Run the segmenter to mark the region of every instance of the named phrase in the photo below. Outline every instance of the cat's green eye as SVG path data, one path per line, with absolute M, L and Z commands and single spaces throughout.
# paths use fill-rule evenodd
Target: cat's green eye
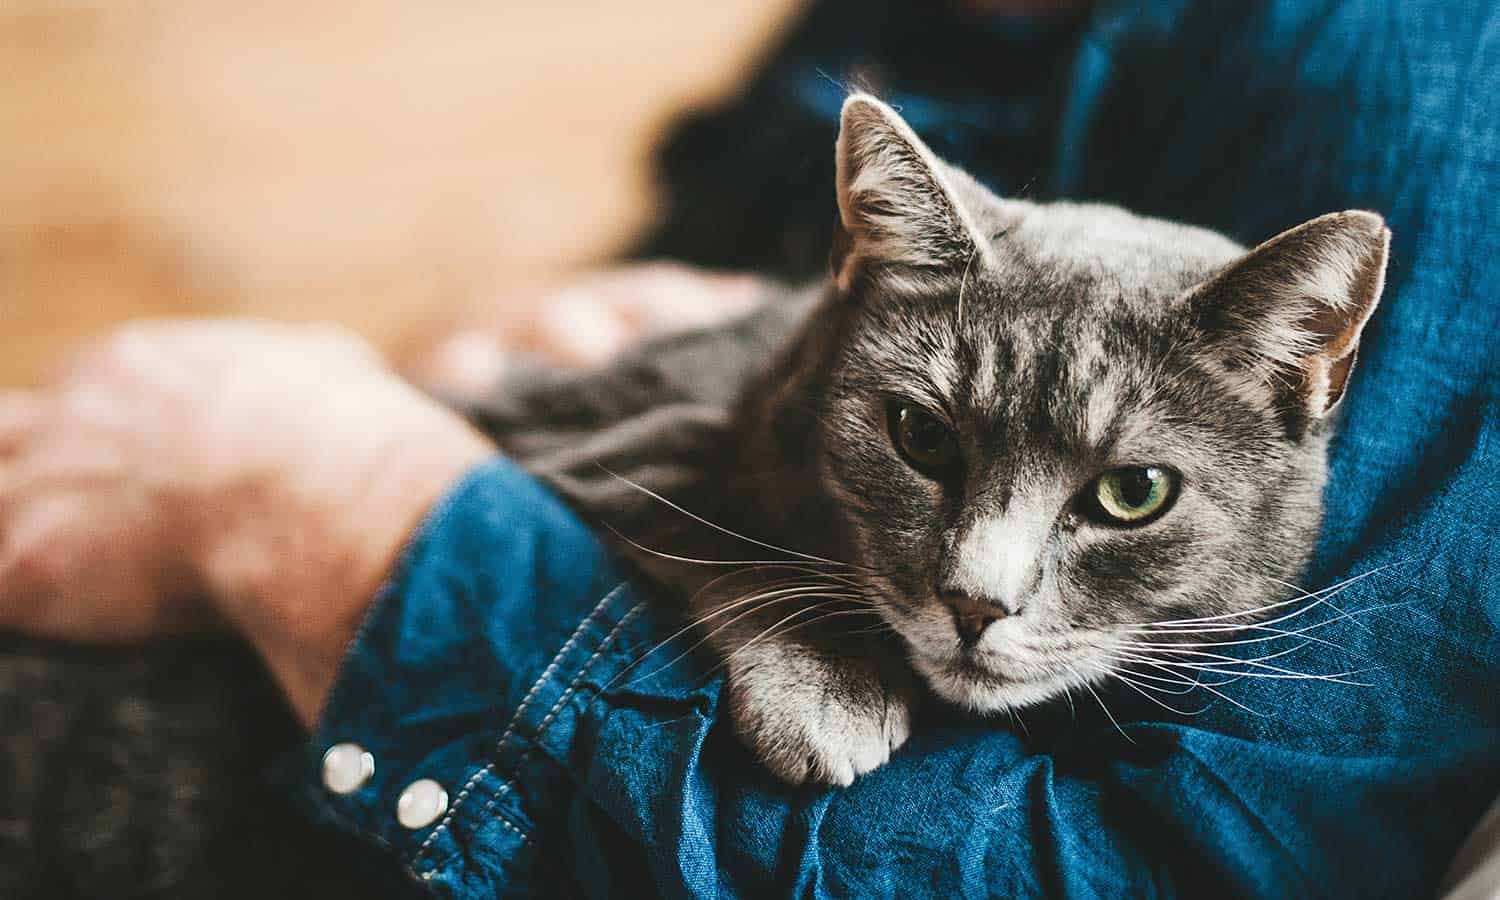
M 953 431 L 936 416 L 917 405 L 893 400 L 887 409 L 892 441 L 904 459 L 917 471 L 931 478 L 942 479 L 959 459 L 959 448 Z
M 1141 466 L 1119 468 L 1105 472 L 1092 484 L 1090 501 L 1101 519 L 1111 524 L 1141 525 L 1165 512 L 1175 497 L 1177 489 L 1177 477 L 1171 472 L 1161 467 Z

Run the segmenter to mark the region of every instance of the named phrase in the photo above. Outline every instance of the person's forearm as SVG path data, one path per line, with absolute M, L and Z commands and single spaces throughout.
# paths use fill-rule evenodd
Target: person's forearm
M 146 639 L 228 624 L 258 649 L 304 723 L 311 723 L 345 647 L 404 541 L 431 504 L 468 469 L 495 450 L 461 418 L 401 380 L 359 339 L 335 329 L 218 320 L 135 325 L 95 344 L 54 384 L 39 391 L 0 395 L 0 626 L 52 638 L 103 643 Z
M 321 493 L 294 491 L 245 499 L 241 529 L 229 533 L 207 550 L 203 567 L 222 616 L 257 650 L 303 724 L 311 728 L 343 656 L 381 582 L 387 578 L 405 542 L 434 502 L 470 468 L 495 452 L 482 437 L 444 417 L 433 422 L 427 434 L 408 433 L 391 445 L 380 471 L 340 494 L 337 503 Z
M 533 830 L 543 816 L 565 809 L 577 795 L 562 747 L 587 743 L 577 723 L 594 717 L 583 708 L 595 702 L 599 684 L 611 680 L 636 653 L 637 629 L 650 615 L 643 597 L 628 584 L 603 543 L 557 496 L 506 458 L 498 457 L 473 469 L 439 500 L 420 526 L 339 667 L 338 678 L 305 749 L 294 792 L 311 816 L 374 842 L 442 896 L 492 896 L 503 888 L 518 896 L 556 893 L 559 885 L 538 880 L 531 863 L 545 832 Z M 538 808 L 520 798 L 547 795 Z

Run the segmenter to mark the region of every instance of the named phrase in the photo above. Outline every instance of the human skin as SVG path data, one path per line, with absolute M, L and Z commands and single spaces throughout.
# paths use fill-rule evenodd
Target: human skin
M 659 261 L 621 265 L 574 277 L 541 293 L 530 291 L 497 299 L 431 339 L 420 341 L 400 355 L 401 368 L 411 379 L 443 396 L 461 400 L 483 396 L 502 377 L 518 355 L 530 355 L 562 367 L 588 367 L 603 364 L 629 344 L 644 337 L 704 326 L 750 309 L 767 294 L 767 282 L 753 275 L 708 271 L 673 262 Z
M 312 726 L 349 642 L 407 538 L 431 506 L 462 474 L 496 450 L 459 416 L 401 378 L 362 340 L 337 328 L 229 320 L 130 324 L 81 350 L 55 381 L 41 390 L 0 392 L 0 629 L 89 643 L 130 643 L 193 630 L 233 629 L 256 649 L 304 725 Z M 582 353 L 606 355 L 655 326 L 630 310 L 682 303 L 695 278 L 689 271 L 644 279 L 633 269 L 622 279 L 593 275 L 571 301 L 634 324 L 610 332 L 611 347 L 598 346 L 600 338 L 565 331 L 531 348 L 561 359 Z M 705 275 L 693 318 L 700 323 L 738 309 L 743 303 L 723 290 L 726 282 Z
M 360 340 L 330 329 L 238 322 L 131 325 L 82 353 L 61 379 L 43 391 L 0 398 L 0 625 L 42 636 L 89 642 L 131 642 L 188 630 L 228 627 L 254 645 L 304 724 L 312 723 L 348 641 L 406 537 L 449 484 L 493 450 L 469 425 L 400 380 Z

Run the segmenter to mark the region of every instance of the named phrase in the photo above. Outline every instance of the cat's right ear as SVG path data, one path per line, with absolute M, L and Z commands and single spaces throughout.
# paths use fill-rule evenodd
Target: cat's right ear
M 1364 211 L 1348 211 L 1320 216 L 1264 242 L 1192 292 L 1189 305 L 1214 359 L 1225 375 L 1271 391 L 1295 422 L 1321 419 L 1330 414 L 1342 398 L 1355 362 L 1361 334 L 1379 302 L 1383 289 L 1391 235 L 1380 215 Z
M 881 268 L 913 271 L 963 267 L 973 261 L 975 255 L 988 253 L 988 242 L 976 240 L 977 229 L 959 202 L 943 164 L 893 109 L 868 94 L 854 93 L 844 102 L 836 151 L 836 182 L 839 213 L 830 257 L 832 273 L 841 290 L 848 291 L 860 269 Z

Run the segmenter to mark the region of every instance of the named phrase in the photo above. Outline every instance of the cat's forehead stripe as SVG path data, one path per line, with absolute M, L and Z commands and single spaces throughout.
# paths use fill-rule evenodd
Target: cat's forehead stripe
M 1082 430 L 1084 441 L 1091 447 L 1102 447 L 1109 438 L 1112 428 L 1121 410 L 1122 396 L 1118 379 L 1110 376 L 1090 382 L 1087 391 L 1087 395 L 1082 408 L 1083 425 Z
M 992 405 L 1000 383 L 1000 370 L 1002 363 L 999 357 L 999 345 L 994 335 L 987 332 L 982 332 L 971 341 L 974 370 L 971 377 L 970 397 L 975 406 L 982 408 Z
M 1144 346 L 1136 340 L 1136 318 L 1115 303 L 1080 304 L 1067 283 L 1050 280 L 1004 285 L 990 275 L 968 282 L 934 276 L 924 280 L 921 295 L 890 294 L 872 310 L 874 328 L 860 331 L 861 355 L 880 388 L 940 410 L 957 410 L 990 437 L 983 439 L 997 449 L 1029 447 L 1036 451 L 1041 436 L 1063 457 L 1111 455 L 1126 437 L 1150 430 L 1145 398 L 1160 391 L 1152 372 L 1161 367 L 1159 342 Z M 956 292 L 965 288 L 965 308 L 960 318 Z

